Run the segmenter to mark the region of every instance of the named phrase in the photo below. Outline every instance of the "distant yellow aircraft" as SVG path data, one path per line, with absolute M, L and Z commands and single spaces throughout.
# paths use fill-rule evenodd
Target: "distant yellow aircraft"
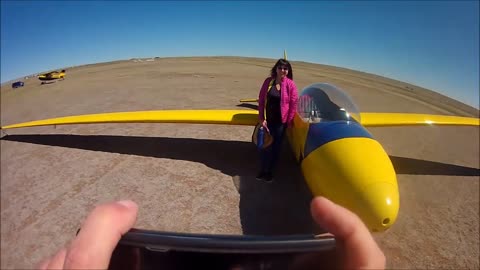
M 39 75 L 38 78 L 39 80 L 44 81 L 48 81 L 60 79 L 64 79 L 66 70 L 63 70 L 59 72 L 57 71 L 55 71 Z
M 384 231 L 396 221 L 399 209 L 399 194 L 395 171 L 389 156 L 382 147 L 365 128 L 375 126 L 434 125 L 455 125 L 480 126 L 480 119 L 476 118 L 422 114 L 386 113 L 360 113 L 357 107 L 345 92 L 331 84 L 317 83 L 306 87 L 300 95 L 297 110 L 292 127 L 287 129 L 287 136 L 294 154 L 300 165 L 305 179 L 313 195 L 322 195 L 356 213 L 372 231 Z M 166 110 L 162 111 L 140 111 L 107 113 L 71 116 L 34 121 L 4 126 L 0 129 L 7 129 L 51 125 L 106 123 L 181 123 L 247 125 L 254 126 L 258 123 L 258 112 L 250 110 Z

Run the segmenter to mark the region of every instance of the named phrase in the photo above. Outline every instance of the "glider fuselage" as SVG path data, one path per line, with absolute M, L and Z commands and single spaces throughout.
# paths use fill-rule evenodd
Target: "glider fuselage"
M 389 157 L 382 147 L 370 134 L 364 127 L 355 121 L 349 121 L 343 120 L 314 123 L 304 119 L 297 113 L 294 119 L 293 127 L 287 130 L 287 137 L 297 160 L 299 161 L 304 178 L 314 196 L 324 196 L 356 213 L 372 231 L 383 231 L 390 227 L 396 220 L 399 208 L 399 196 L 396 175 Z

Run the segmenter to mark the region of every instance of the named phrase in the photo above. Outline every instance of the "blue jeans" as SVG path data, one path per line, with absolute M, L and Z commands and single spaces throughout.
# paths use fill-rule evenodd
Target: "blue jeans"
M 278 160 L 278 156 L 279 156 L 285 131 L 286 125 L 281 123 L 272 125 L 271 124 L 267 124 L 270 134 L 273 138 L 273 143 L 268 147 L 259 151 L 260 153 L 261 172 L 266 173 L 272 173 L 273 170 Z

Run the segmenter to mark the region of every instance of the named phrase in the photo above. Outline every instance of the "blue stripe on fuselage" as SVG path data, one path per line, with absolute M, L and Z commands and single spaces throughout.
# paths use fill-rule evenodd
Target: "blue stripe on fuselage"
M 345 121 L 341 121 L 321 122 L 320 123 L 310 124 L 306 141 L 305 146 L 304 157 L 316 149 L 325 144 L 332 141 L 345 138 L 361 137 L 368 138 L 373 138 L 371 134 L 361 125 L 354 121 Z

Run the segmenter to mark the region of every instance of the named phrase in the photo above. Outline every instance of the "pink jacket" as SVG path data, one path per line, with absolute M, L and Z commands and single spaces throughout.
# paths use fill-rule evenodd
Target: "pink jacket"
M 297 107 L 298 97 L 297 88 L 293 80 L 286 77 L 283 77 L 281 85 L 281 100 L 280 102 L 282 123 L 286 123 L 290 126 L 295 115 Z M 264 82 L 260 90 L 259 97 L 258 105 L 259 115 L 259 120 L 261 121 L 265 120 L 265 109 L 267 93 L 268 88 L 270 83 L 273 78 L 269 76 Z

